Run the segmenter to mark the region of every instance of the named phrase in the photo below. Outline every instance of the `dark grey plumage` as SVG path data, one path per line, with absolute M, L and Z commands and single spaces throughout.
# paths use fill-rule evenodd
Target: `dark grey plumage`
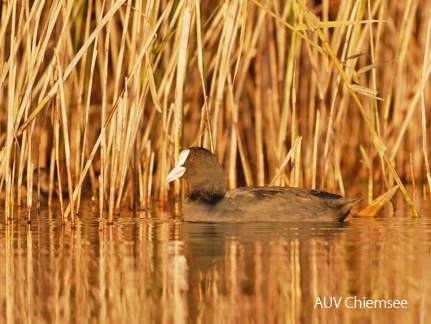
M 192 147 L 185 161 L 181 166 L 186 169 L 182 176 L 188 183 L 189 191 L 182 207 L 182 216 L 184 220 L 194 222 L 254 222 L 258 221 L 273 222 L 299 222 L 344 221 L 353 205 L 361 199 L 354 199 L 344 198 L 338 195 L 322 191 L 310 189 L 286 187 L 244 187 L 227 191 L 225 181 L 223 168 L 211 152 L 202 148 Z

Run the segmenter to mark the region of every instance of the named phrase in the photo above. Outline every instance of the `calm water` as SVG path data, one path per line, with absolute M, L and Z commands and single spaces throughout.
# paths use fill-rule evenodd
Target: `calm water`
M 123 213 L 113 226 L 104 226 L 103 231 L 98 230 L 97 214 L 92 210 L 89 201 L 83 210 L 76 231 L 71 231 L 70 226 L 61 226 L 58 213 L 42 212 L 28 227 L 24 220 L 0 226 L 0 322 L 9 323 L 213 323 L 431 323 L 431 215 L 425 210 L 421 218 L 413 222 L 400 197 L 394 215 L 389 207 L 378 219 L 348 219 L 349 223 L 336 225 L 320 224 L 311 225 L 291 224 L 190 224 L 172 220 L 169 214 Z M 405 308 L 364 308 L 365 300 L 406 300 Z M 338 306 L 332 301 L 332 308 L 323 308 L 325 296 L 326 307 L 333 296 Z

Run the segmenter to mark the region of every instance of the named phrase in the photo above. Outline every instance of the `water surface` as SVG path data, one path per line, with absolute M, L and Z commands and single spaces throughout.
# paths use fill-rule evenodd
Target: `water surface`
M 134 213 L 124 211 L 113 227 L 106 225 L 100 232 L 96 212 L 92 210 L 90 201 L 85 202 L 76 230 L 61 225 L 59 213 L 44 211 L 38 217 L 35 213 L 30 227 L 24 220 L 16 219 L 8 225 L 0 224 L 0 322 L 11 323 L 190 323 L 431 323 L 431 216 L 424 208 L 420 219 L 413 220 L 400 197 L 394 214 L 389 211 L 382 212 L 378 219 L 354 219 L 349 216 L 347 224 L 250 223 L 246 224 L 191 224 L 173 220 L 169 213 Z M 365 308 L 365 300 L 406 300 L 405 308 Z M 353 309 L 355 296 L 358 301 Z

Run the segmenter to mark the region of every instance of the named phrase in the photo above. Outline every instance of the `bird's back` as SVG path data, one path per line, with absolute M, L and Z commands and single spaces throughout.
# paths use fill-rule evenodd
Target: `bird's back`
M 284 187 L 244 187 L 234 189 L 227 192 L 225 197 L 216 202 L 210 203 L 189 199 L 185 201 L 182 210 L 183 219 L 187 221 L 232 222 L 287 222 L 308 221 L 312 222 L 321 221 L 343 221 L 347 216 L 351 208 L 359 199 L 354 199 L 344 198 L 338 195 L 316 190 L 300 188 Z

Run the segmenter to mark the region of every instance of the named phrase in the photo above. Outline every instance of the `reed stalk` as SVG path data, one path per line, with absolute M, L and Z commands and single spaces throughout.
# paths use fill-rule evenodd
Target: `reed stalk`
M 21 207 L 22 201 L 22 183 L 23 175 L 25 164 L 27 152 L 27 142 L 28 144 L 27 135 L 27 131 L 25 131 L 23 137 L 22 144 L 18 169 L 17 182 L 17 207 Z
M 203 63 L 203 57 L 201 25 L 201 14 L 199 0 L 195 0 L 196 24 L 197 49 L 198 59 L 198 66 L 200 79 L 201 79 L 204 102 L 201 113 L 200 131 L 199 142 L 199 146 L 205 146 L 202 139 L 205 137 L 204 134 L 208 135 L 210 145 L 210 149 L 214 154 L 214 146 L 212 138 L 211 123 L 208 108 L 206 88 L 205 81 Z M 205 127 L 207 131 L 204 132 Z
M 311 188 L 314 189 L 316 188 L 316 184 L 317 164 L 317 158 L 318 140 L 319 134 L 320 114 L 320 110 L 317 110 L 316 114 L 315 131 L 313 146 L 312 173 L 312 184 Z
M 52 201 L 54 189 L 54 182 L 55 162 L 55 150 L 55 144 L 54 146 L 51 150 L 50 161 L 49 177 L 48 192 L 48 208 L 51 209 L 52 205 Z
M 77 150 L 76 154 L 77 158 L 77 164 L 76 168 L 77 172 L 77 178 L 78 180 L 83 167 L 84 161 L 84 157 L 87 147 L 87 138 L 89 118 L 89 110 L 91 94 L 94 74 L 94 70 L 97 56 L 97 47 L 94 45 L 92 56 L 88 85 L 87 98 L 85 106 L 85 115 L 83 129 L 82 149 L 80 159 L 79 158 L 79 154 L 81 134 L 81 109 L 84 93 L 85 79 L 86 75 L 85 72 L 87 56 L 87 51 L 83 56 L 80 69 L 79 88 L 77 104 L 78 108 L 78 123 L 76 141 Z M 84 39 L 87 39 L 90 31 L 91 15 L 93 8 L 93 2 L 90 1 L 87 12 L 85 24 Z M 79 192 L 76 204 L 76 211 L 79 215 L 80 201 L 81 195 Z M 98 38 L 96 35 L 95 44 L 97 44 Z
M 31 222 L 31 213 L 32 205 L 33 179 L 34 167 L 33 163 L 29 162 L 28 168 L 27 171 L 27 182 L 28 186 L 27 187 L 27 223 L 30 224 Z
M 56 57 L 56 63 L 59 81 L 59 85 L 61 113 L 62 122 L 63 130 L 63 134 L 65 153 L 65 160 L 67 176 L 69 195 L 69 204 L 71 212 L 71 227 L 74 228 L 76 227 L 76 215 L 74 211 L 75 210 L 73 192 L 73 184 L 71 166 L 70 150 L 70 146 L 67 115 L 63 84 L 63 80 L 62 75 L 63 74 L 58 53 L 54 48 L 54 53 Z
M 400 52 L 402 47 L 401 47 L 405 33 L 405 28 L 407 20 L 408 15 L 410 14 L 410 10 L 412 5 L 413 0 L 407 0 L 406 6 L 405 8 L 399 35 L 398 36 L 398 40 L 394 60 L 394 65 L 390 79 L 390 83 L 387 97 L 385 101 L 385 105 L 384 118 L 385 122 L 384 127 L 385 131 L 388 128 L 387 123 L 388 125 L 388 120 L 392 101 L 393 91 L 394 84 L 397 71 L 397 66 L 399 63 L 399 58 Z
M 13 179 L 11 179 L 10 167 L 10 163 L 12 154 L 12 137 L 13 119 L 15 115 L 14 108 L 15 86 L 14 78 L 16 70 L 15 58 L 12 55 L 10 58 L 10 62 L 12 73 L 9 81 L 10 85 L 8 88 L 8 100 L 7 123 L 6 153 L 5 156 L 6 173 L 5 182 L 6 186 L 5 209 L 5 224 L 9 224 L 8 223 L 9 218 L 11 218 L 12 200 L 12 185 Z M 16 15 L 16 2 L 13 2 L 12 9 L 12 24 L 11 37 L 10 50 L 13 54 L 15 50 L 15 37 Z
M 184 9 L 181 33 L 179 46 L 177 70 L 176 76 L 175 101 L 175 112 L 174 121 L 175 125 L 174 129 L 175 149 L 175 163 L 178 163 L 178 157 L 180 152 L 183 114 L 183 90 L 185 77 L 189 34 L 190 29 L 191 13 L 193 1 L 187 0 Z M 177 179 L 174 183 L 174 203 L 175 213 L 179 213 L 180 209 L 181 195 L 180 179 Z
M 409 156 L 410 158 L 410 170 L 412 182 L 413 192 L 413 198 L 414 200 L 415 188 L 416 190 L 415 176 L 413 166 L 413 159 L 412 154 L 411 152 Z
M 154 160 L 155 156 L 154 152 L 151 152 L 150 163 L 150 164 L 148 172 L 148 180 L 147 197 L 147 206 L 150 206 L 151 200 L 151 191 L 153 178 L 154 164 Z
M 263 94 L 259 91 L 257 91 L 255 97 L 255 107 L 254 111 L 255 121 L 255 127 L 254 127 L 256 142 L 256 149 L 255 154 L 257 157 L 257 175 L 256 184 L 263 187 L 265 179 L 264 161 L 263 140 L 263 125 L 262 102 Z M 262 87 L 260 78 L 261 74 L 257 72 L 256 81 L 256 85 L 261 91 Z M 259 55 L 257 68 L 259 72 L 262 68 L 263 60 Z
M 426 39 L 425 51 L 422 76 L 421 77 L 421 97 L 422 119 L 422 129 L 423 137 L 422 146 L 424 157 L 426 175 L 429 187 L 431 194 L 431 175 L 428 156 L 427 139 L 427 132 L 426 113 L 425 96 L 424 92 L 425 86 L 425 76 L 427 68 L 429 64 L 428 59 L 430 38 L 431 32 L 431 10 L 428 13 L 428 21 Z
M 120 98 L 116 114 L 115 141 L 114 152 L 112 155 L 112 164 L 110 184 L 109 200 L 109 204 L 108 225 L 112 225 L 113 223 L 114 208 L 116 195 L 117 183 L 118 167 L 120 155 L 121 147 L 121 141 L 123 130 L 123 116 L 126 104 L 126 100 L 127 99 Z M 127 96 L 127 92 L 125 90 L 124 98 Z
M 60 100 L 60 95 L 59 90 L 56 95 L 56 98 L 54 107 L 55 111 L 54 124 L 54 136 L 55 156 L 55 160 L 57 173 L 58 189 L 58 193 L 62 222 L 62 224 L 65 224 L 65 214 L 63 201 L 62 184 L 61 178 L 60 159 L 59 147 L 60 139 L 60 134 L 59 129 L 62 122 L 61 120 L 60 105 L 61 105 Z M 59 75 L 55 72 L 55 76 Z
M 106 24 L 106 32 L 104 46 L 103 66 L 102 70 L 103 72 L 101 76 L 102 90 L 101 125 L 105 125 L 107 117 L 107 108 L 106 108 L 108 99 L 107 96 L 108 72 L 109 50 L 110 45 L 111 23 L 111 17 Z M 108 172 L 106 171 L 107 165 L 107 145 L 105 131 L 101 138 L 100 151 L 100 158 L 101 164 L 100 168 L 101 180 L 99 183 L 99 189 L 102 193 L 98 196 L 101 200 L 99 212 L 101 216 L 103 212 L 104 200 L 107 184 L 107 176 Z M 102 12 L 105 5 L 105 1 L 104 0 L 101 11 Z M 111 2 L 111 8 L 112 6 L 112 0 Z
M 302 137 L 297 137 L 292 147 L 287 154 L 283 162 L 279 168 L 278 171 L 271 181 L 268 186 L 274 186 L 278 179 L 282 174 L 287 164 L 291 159 L 298 147 L 300 147 L 300 145 L 302 141 Z
M 320 188 L 323 189 L 325 188 L 325 177 L 328 169 L 329 161 L 328 163 L 329 155 L 329 147 L 334 135 L 335 114 L 335 105 L 338 94 L 339 84 L 341 80 L 341 76 L 340 73 L 337 77 L 331 102 L 331 108 L 329 116 L 329 124 L 327 130 L 324 153 L 324 158 L 322 179 Z M 345 61 L 346 57 L 349 43 L 353 27 L 351 24 L 347 29 L 343 50 L 341 57 L 341 61 Z M 356 1 L 350 16 L 351 22 L 357 14 L 359 2 Z

